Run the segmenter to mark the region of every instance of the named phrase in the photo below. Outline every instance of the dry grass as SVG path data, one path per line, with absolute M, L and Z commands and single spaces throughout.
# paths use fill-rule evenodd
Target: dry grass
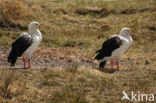
M 114 103 L 119 103 L 121 102 L 122 92 L 124 89 L 128 93 L 132 91 L 136 91 L 135 92 L 139 91 L 143 93 L 156 93 L 156 88 L 155 90 L 156 84 L 156 73 L 155 69 L 150 67 L 150 65 L 142 67 L 135 65 L 136 66 L 131 66 L 120 71 L 117 71 L 113 73 L 102 72 L 98 70 L 90 68 L 78 69 L 76 69 L 76 67 L 71 68 L 71 67 L 64 69 L 53 69 L 29 70 L 23 71 L 17 70 L 13 70 L 13 71 L 6 69 L 0 70 L 1 71 L 0 86 L 1 84 L 0 95 L 0 101 L 2 102 L 6 101 L 7 102 L 30 102 L 34 103 L 38 102 L 38 103 L 42 102 L 51 103 L 51 102 L 58 103 L 70 103 L 68 102 L 77 103 L 103 103 L 107 102 Z M 127 101 L 122 101 L 125 102 L 129 102 Z
M 1 21 L 0 22 L 1 22 L 1 26 L 6 27 L 10 27 L 8 26 L 12 27 L 23 23 L 25 21 L 23 20 L 27 20 L 28 21 L 32 16 L 32 12 L 28 9 L 30 8 L 26 7 L 26 2 L 25 4 L 24 0 L 1 0 L 0 3 L 0 10 L 1 8 L 0 13 L 1 13 L 0 16 Z M 21 21 L 22 23 L 20 23 Z
M 0 82 L 1 80 L 0 87 L 0 93 L 1 103 L 3 100 L 3 102 L 8 99 L 8 100 L 14 98 L 12 97 L 16 97 L 22 94 L 25 90 L 25 86 L 24 85 L 26 84 L 23 84 L 23 81 L 20 73 L 16 71 L 12 70 L 5 69 L 1 69 L 0 75 L 1 73 Z

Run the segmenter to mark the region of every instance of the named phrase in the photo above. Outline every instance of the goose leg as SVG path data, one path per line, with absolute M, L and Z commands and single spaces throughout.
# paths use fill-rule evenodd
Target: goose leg
M 31 68 L 30 58 L 29 60 L 28 58 L 28 68 Z

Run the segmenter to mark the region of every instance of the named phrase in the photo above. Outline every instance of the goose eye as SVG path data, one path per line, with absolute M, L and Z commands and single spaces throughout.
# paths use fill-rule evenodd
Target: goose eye
M 130 30 L 127 30 L 128 33 Z

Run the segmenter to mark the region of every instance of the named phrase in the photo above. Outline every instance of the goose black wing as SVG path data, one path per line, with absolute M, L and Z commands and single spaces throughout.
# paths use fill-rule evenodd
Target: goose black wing
M 8 62 L 10 62 L 12 67 L 13 66 L 14 66 L 16 62 L 18 56 L 19 58 L 26 50 L 27 49 L 32 45 L 33 41 L 32 37 L 30 37 L 32 36 L 26 33 L 24 33 L 20 35 L 15 41 L 15 42 L 12 43 L 12 48 L 10 53 L 8 57 Z
M 99 60 L 105 58 L 103 57 L 107 57 L 111 56 L 113 51 L 118 48 L 122 45 L 122 41 L 118 36 L 114 36 L 106 40 L 103 44 L 101 49 L 96 52 L 97 54 L 95 58 L 95 59 Z

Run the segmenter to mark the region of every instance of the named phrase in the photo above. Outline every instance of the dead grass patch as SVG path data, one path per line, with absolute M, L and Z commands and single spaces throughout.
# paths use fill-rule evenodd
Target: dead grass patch
M 0 10 L 1 8 L 0 13 L 1 13 L 0 16 L 1 21 L 0 22 L 1 23 L 0 26 L 3 27 L 19 27 L 20 29 L 23 27 L 20 28 L 20 23 L 21 25 L 22 23 L 20 22 L 24 22 L 26 19 L 26 21 L 30 20 L 30 19 L 33 15 L 30 9 L 31 8 L 26 7 L 27 4 L 26 3 L 24 0 L 1 0 L 0 3 Z

